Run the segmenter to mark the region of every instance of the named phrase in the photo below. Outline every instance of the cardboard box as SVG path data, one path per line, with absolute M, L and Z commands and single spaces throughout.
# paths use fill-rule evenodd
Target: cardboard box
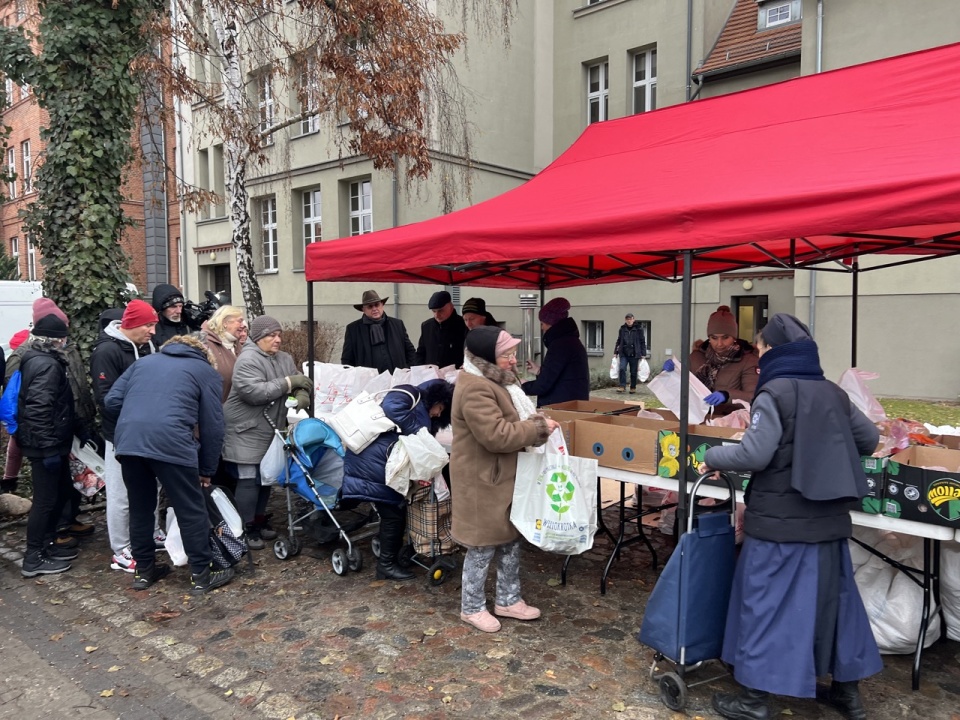
M 960 528 L 960 451 L 942 448 L 912 446 L 890 457 L 885 470 L 885 488 L 882 503 L 883 515 L 950 527 Z M 941 467 L 947 470 L 932 470 L 931 467 Z
M 954 435 L 939 435 L 935 439 L 949 449 L 960 450 L 960 436 Z
M 862 499 L 861 511 L 868 514 L 882 514 L 882 506 L 883 494 L 885 483 L 885 472 L 890 454 L 878 457 L 872 456 L 861 456 L 861 465 L 866 477 L 869 490 L 867 496 Z M 881 450 L 879 444 L 875 452 Z
M 642 406 L 619 401 L 609 400 L 601 398 L 591 398 L 587 400 L 576 400 L 545 406 L 540 410 L 552 410 L 594 414 L 611 413 L 621 413 L 635 416 Z
M 657 474 L 656 465 L 656 445 L 659 432 L 679 428 L 675 423 L 632 417 L 597 415 L 576 420 L 574 455 L 597 459 L 599 466 L 616 468 L 653 475 Z
M 739 439 L 734 439 L 734 435 L 742 435 L 743 430 L 703 425 L 690 425 L 688 431 L 688 444 L 686 456 L 691 472 L 688 477 L 691 481 L 699 474 L 698 469 L 704 458 L 705 451 L 711 447 L 739 443 Z M 679 428 L 672 430 L 664 430 L 659 433 L 656 446 L 657 460 L 657 474 L 662 477 L 676 478 L 680 475 Z M 750 478 L 750 473 L 734 473 L 741 480 L 738 489 L 745 490 Z M 721 481 L 707 480 L 707 484 L 725 487 L 726 483 Z

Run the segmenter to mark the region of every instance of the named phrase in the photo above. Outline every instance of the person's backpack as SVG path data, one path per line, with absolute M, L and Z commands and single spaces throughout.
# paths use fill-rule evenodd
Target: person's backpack
M 21 372 L 18 368 L 12 375 L 5 387 L 2 396 L 0 396 L 0 422 L 11 436 L 17 432 L 18 425 L 17 421 L 19 396 L 21 385 Z

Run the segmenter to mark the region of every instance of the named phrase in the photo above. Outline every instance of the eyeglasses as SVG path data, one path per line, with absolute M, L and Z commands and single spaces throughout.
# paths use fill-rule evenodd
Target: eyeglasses
M 502 358 L 507 360 L 512 361 L 517 359 L 517 352 L 513 352 L 504 354 L 498 356 L 498 358 Z

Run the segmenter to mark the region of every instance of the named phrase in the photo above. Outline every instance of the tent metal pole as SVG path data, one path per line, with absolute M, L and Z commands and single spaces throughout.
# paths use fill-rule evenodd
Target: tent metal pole
M 852 302 L 851 333 L 851 367 L 857 367 L 857 362 L 858 329 L 859 299 L 859 277 L 860 269 L 858 260 L 854 259 L 852 266 Z
M 314 373 L 315 351 L 314 305 L 314 283 L 311 281 L 307 283 L 307 338 L 308 346 L 307 357 L 308 365 L 307 374 L 313 384 L 315 382 Z M 309 416 L 315 418 L 314 407 L 315 392 L 310 393 Z
M 678 503 L 676 511 L 676 535 L 679 539 L 687 525 L 688 506 L 687 502 L 688 478 L 689 473 L 688 452 L 689 395 L 690 391 L 688 359 L 689 355 L 687 351 L 691 344 L 692 274 L 693 252 L 688 250 L 683 253 L 683 269 L 681 327 L 681 350 L 680 355 L 682 366 L 680 389 L 680 428 L 679 432 L 680 464 Z

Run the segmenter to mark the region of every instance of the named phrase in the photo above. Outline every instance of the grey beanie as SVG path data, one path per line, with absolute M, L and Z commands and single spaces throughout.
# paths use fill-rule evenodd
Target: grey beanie
M 282 331 L 282 328 L 279 322 L 271 316 L 264 315 L 258 317 L 251 322 L 249 330 L 249 339 L 255 343 L 267 336 L 275 332 Z

